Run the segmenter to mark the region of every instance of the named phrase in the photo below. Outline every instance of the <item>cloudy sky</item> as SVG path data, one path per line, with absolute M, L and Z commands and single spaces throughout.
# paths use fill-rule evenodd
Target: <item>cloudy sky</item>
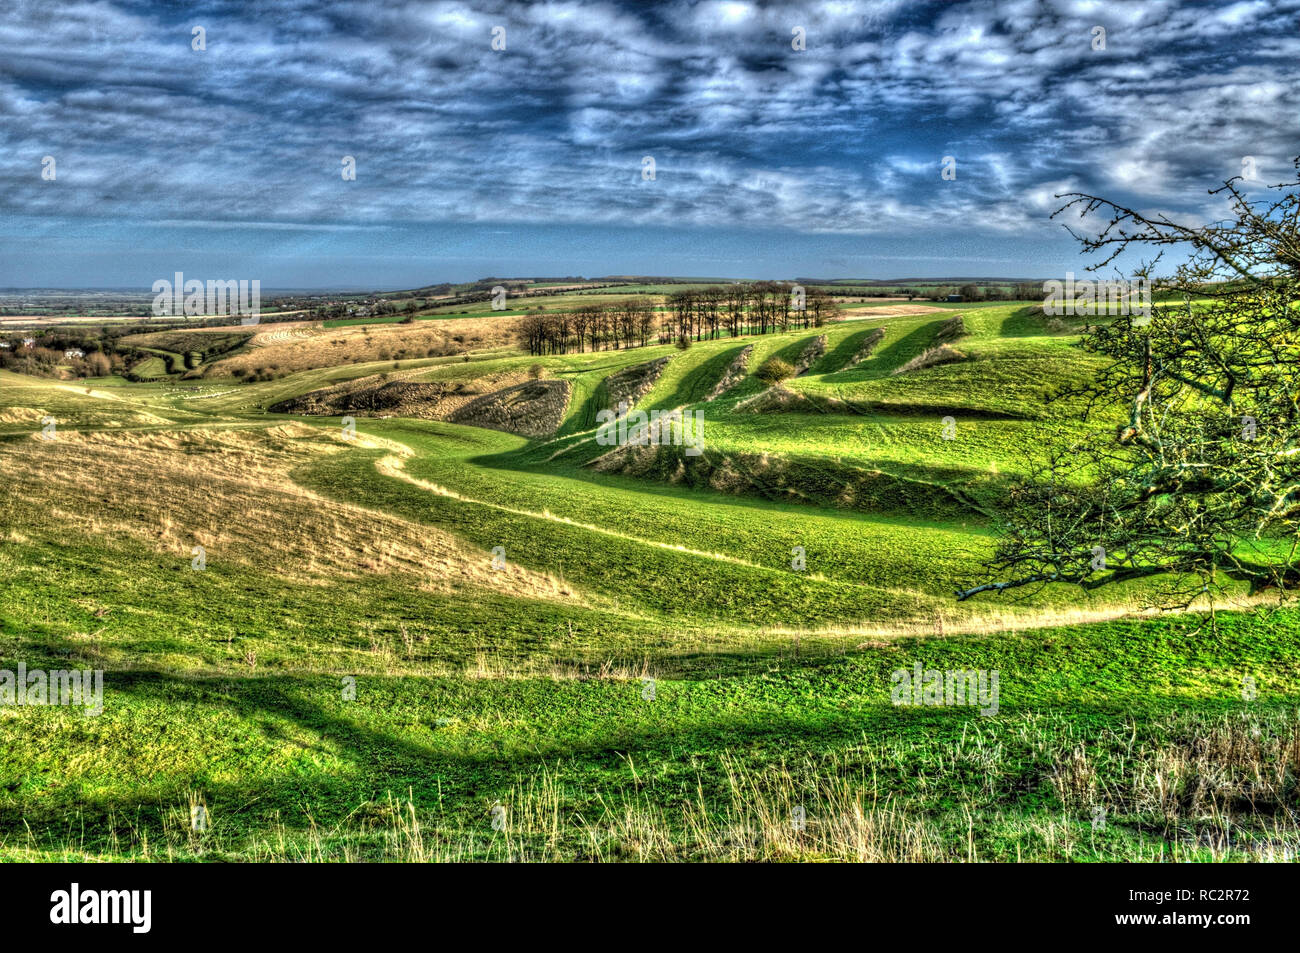
M 0 31 L 0 286 L 143 287 L 178 270 L 195 277 L 260 278 L 264 287 L 395 288 L 488 276 L 644 274 L 755 277 L 1045 276 L 1086 264 L 1051 213 L 1056 192 L 1079 188 L 1193 220 L 1222 213 L 1205 192 L 1254 157 L 1259 189 L 1287 177 L 1300 146 L 1300 0 L 1221 2 L 1043 0 L 924 2 L 405 3 L 274 0 L 204 3 L 7 1 Z M 941 178 L 943 157 L 956 158 L 955 180 Z M 355 159 L 355 181 L 342 176 L 345 155 Z

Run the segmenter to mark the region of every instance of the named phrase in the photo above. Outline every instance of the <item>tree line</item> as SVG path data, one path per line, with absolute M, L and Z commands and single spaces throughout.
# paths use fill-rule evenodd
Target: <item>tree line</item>
M 627 348 L 647 345 L 651 336 L 656 331 L 658 320 L 651 299 L 640 297 L 617 303 L 601 303 L 583 306 L 567 312 L 552 313 L 530 312 L 520 319 L 519 330 L 520 340 L 532 355 L 557 354 Z
M 835 317 L 837 307 L 830 295 L 819 289 L 768 281 L 688 289 L 668 294 L 661 314 L 649 298 L 640 297 L 621 302 L 596 303 L 563 313 L 530 312 L 519 321 L 519 341 L 534 355 L 561 354 L 646 346 L 652 337 L 660 344 L 674 342 L 683 347 L 695 341 L 820 327 Z

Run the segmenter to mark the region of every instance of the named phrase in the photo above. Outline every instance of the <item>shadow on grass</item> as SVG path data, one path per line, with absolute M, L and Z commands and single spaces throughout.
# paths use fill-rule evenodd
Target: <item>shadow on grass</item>
M 675 708 L 673 686 L 664 685 L 656 702 L 645 702 L 638 681 L 601 686 L 584 706 L 555 696 L 584 692 L 583 684 L 488 682 L 449 692 L 416 678 L 372 678 L 359 683 L 357 702 L 340 701 L 337 680 L 328 677 L 182 680 L 156 674 L 119 680 L 114 694 L 129 694 L 133 707 L 174 711 L 172 727 L 195 735 L 189 765 L 170 765 L 153 753 L 154 770 L 132 789 L 101 771 L 79 779 L 50 778 L 35 791 L 0 794 L 0 828 L 8 848 L 31 841 L 44 850 L 79 844 L 92 852 L 108 850 L 115 832 L 128 849 L 144 835 L 155 845 L 187 840 L 188 792 L 198 792 L 211 814 L 217 850 L 237 851 L 250 835 L 272 839 L 276 826 L 299 832 L 370 826 L 378 847 L 392 819 L 387 799 L 410 800 L 427 826 L 491 837 L 489 807 L 544 770 L 561 778 L 563 810 L 584 812 L 644 800 L 668 806 L 679 802 L 683 791 L 724 808 L 731 795 L 723 753 L 758 767 L 826 760 L 830 751 L 846 752 L 845 763 L 826 762 L 846 777 L 864 768 L 891 790 L 910 791 L 923 803 L 968 791 L 960 772 L 927 795 L 908 785 L 917 765 L 903 755 L 939 751 L 976 729 L 995 732 L 1009 748 L 986 795 L 991 804 L 1039 803 L 1051 769 L 1037 762 L 1031 737 L 1016 735 L 1022 717 L 1062 719 L 1090 737 L 1127 732 L 1133 718 L 1185 711 L 1186 698 L 1120 699 L 1106 705 L 1066 701 L 1029 708 L 1003 703 L 997 719 L 985 719 L 972 707 L 893 707 L 882 682 L 879 701 L 806 699 L 795 707 L 777 696 L 750 699 L 749 711 L 725 705 Z M 542 724 L 511 739 L 508 720 L 480 732 L 473 725 L 473 715 L 498 713 L 502 693 L 522 694 L 585 715 L 586 722 L 550 721 L 575 730 L 567 736 Z M 1240 711 L 1240 703 L 1201 699 L 1195 709 L 1206 717 Z M 894 753 L 883 761 L 855 748 L 867 734 Z M 470 728 L 437 727 L 436 714 L 456 710 L 468 717 Z M 147 745 L 148 739 L 119 737 L 117 745 Z M 438 742 L 437 732 L 458 732 L 458 742 Z M 231 762 L 247 764 L 242 772 L 232 771 Z
M 938 331 L 948 319 L 928 322 L 883 347 L 877 349 L 873 354 L 855 367 L 822 375 L 822 381 L 829 383 L 846 383 L 885 377 L 889 372 L 905 363 L 931 346 Z
M 700 363 L 683 375 L 672 392 L 654 399 L 645 405 L 646 410 L 669 410 L 703 401 L 718 383 L 729 366 L 733 363 L 748 344 L 742 344 L 718 352 Z M 689 351 L 676 359 L 681 360 L 688 359 Z
M 867 337 L 886 325 L 878 325 L 845 336 L 837 345 L 822 356 L 806 371 L 804 376 L 817 376 L 829 374 L 843 369 L 858 351 Z
M 480 816 L 520 778 L 563 759 L 579 775 L 617 775 L 630 789 L 637 782 L 624 757 L 628 751 L 670 762 L 684 746 L 703 753 L 752 744 L 766 748 L 789 743 L 795 738 L 848 742 L 859 735 L 867 719 L 840 719 L 838 723 L 773 711 L 756 720 L 722 714 L 705 725 L 666 713 L 641 699 L 641 682 L 604 683 L 603 726 L 583 723 L 570 738 L 532 731 L 510 739 L 507 725 L 484 731 L 456 727 L 459 720 L 473 723 L 475 694 L 479 711 L 491 716 L 499 693 L 520 694 L 518 681 L 485 682 L 466 691 L 439 692 L 439 683 L 416 678 L 360 677 L 356 702 L 341 701 L 337 677 L 316 678 L 182 679 L 154 673 L 128 673 L 115 678 L 102 720 L 113 719 L 122 695 L 129 696 L 128 710 L 168 709 L 171 732 L 183 732 L 189 763 L 170 765 L 150 751 L 153 770 L 136 784 L 94 770 L 74 779 L 49 776 L 0 791 L 0 830 L 11 844 L 30 831 L 38 844 L 65 844 L 80 836 L 90 848 L 103 850 L 113 832 L 144 831 L 157 840 L 166 826 L 184 825 L 190 790 L 201 794 L 215 822 L 230 828 L 263 829 L 280 822 L 292 830 L 340 823 L 365 802 L 408 794 L 420 810 L 450 809 L 467 819 Z M 541 682 L 522 691 L 541 700 L 559 694 L 577 695 L 585 684 Z M 148 752 L 149 739 L 118 734 L 108 742 L 120 757 L 135 745 Z M 421 741 L 440 732 L 458 734 L 452 742 Z M 438 727 L 439 712 L 458 713 L 450 726 Z M 393 709 L 401 710 L 405 736 L 393 726 Z M 620 720 L 619 705 L 626 704 L 627 721 Z M 570 697 L 565 708 L 582 708 Z

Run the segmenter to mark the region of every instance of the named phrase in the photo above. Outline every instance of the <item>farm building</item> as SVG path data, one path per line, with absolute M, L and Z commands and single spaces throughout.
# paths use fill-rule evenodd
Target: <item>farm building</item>
M 949 294 L 946 300 L 949 302 L 963 302 L 963 297 L 959 294 Z

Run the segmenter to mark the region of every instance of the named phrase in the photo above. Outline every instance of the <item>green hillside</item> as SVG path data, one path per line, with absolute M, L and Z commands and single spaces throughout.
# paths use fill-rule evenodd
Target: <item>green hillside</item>
M 1076 331 L 1021 303 L 853 319 L 784 334 L 540 357 L 503 347 L 427 359 L 339 364 L 248 384 L 231 379 L 57 382 L 0 373 L 0 543 L 2 667 L 103 669 L 103 714 L 56 706 L 0 708 L 0 859 L 1049 860 L 1270 859 L 1300 835 L 1300 614 L 1232 590 L 1214 613 L 1151 611 L 1152 580 L 1086 594 L 1062 585 L 958 602 L 954 592 L 983 580 L 1000 499 L 1037 448 L 1083 427 L 1051 393 L 1089 381 L 1101 363 L 1078 348 Z M 516 379 L 566 381 L 569 397 L 554 436 L 536 439 L 432 417 L 356 415 L 354 438 L 339 417 L 275 415 L 264 408 L 341 383 L 386 375 L 414 384 L 461 384 L 477 397 Z M 675 445 L 616 449 L 596 441 L 598 416 L 625 387 L 640 387 L 637 410 L 700 412 L 704 447 L 697 457 Z M 985 706 L 894 704 L 897 671 L 995 672 L 999 695 Z M 770 357 L 809 366 L 774 389 L 756 376 Z M 245 343 L 230 335 L 200 354 L 205 361 Z M 190 806 L 206 805 L 211 829 L 192 830 Z M 177 354 L 207 342 L 177 332 Z

